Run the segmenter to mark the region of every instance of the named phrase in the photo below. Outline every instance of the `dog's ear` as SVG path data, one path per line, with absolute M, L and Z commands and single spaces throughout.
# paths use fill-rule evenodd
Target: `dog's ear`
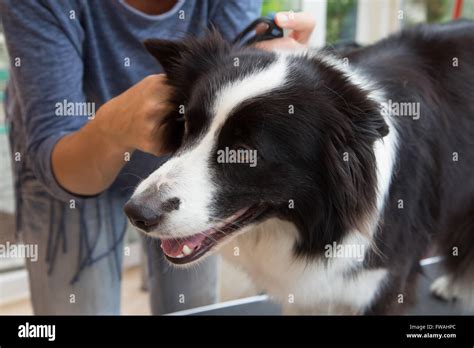
M 155 57 L 162 66 L 166 73 L 172 72 L 180 63 L 185 47 L 182 43 L 172 41 L 159 39 L 149 39 L 144 42 L 145 47 L 151 55 Z
M 362 95 L 357 95 L 355 99 L 351 102 L 349 106 L 346 105 L 340 106 L 341 111 L 350 117 L 352 124 L 357 135 L 362 139 L 366 139 L 371 142 L 384 137 L 389 133 L 389 128 L 381 113 L 381 108 L 376 102 Z
M 204 38 L 188 37 L 179 42 L 159 39 L 150 39 L 143 42 L 146 48 L 159 62 L 173 84 L 184 85 L 190 86 L 201 76 L 212 69 L 216 64 L 226 53 L 230 51 L 231 47 L 221 36 L 216 30 L 208 32 Z
M 173 152 L 177 150 L 181 144 L 184 132 L 184 120 L 182 115 L 179 110 L 181 105 L 186 105 L 192 93 L 193 87 L 200 77 L 212 70 L 231 48 L 229 44 L 224 41 L 218 32 L 214 30 L 207 33 L 205 37 L 201 39 L 190 37 L 177 42 L 173 41 L 158 39 L 151 39 L 144 42 L 146 48 L 158 61 L 162 66 L 167 76 L 168 84 L 173 87 L 173 91 L 170 101 L 175 107 L 163 120 L 161 126 L 164 127 L 163 135 L 163 141 L 168 152 Z
M 319 79 L 322 88 L 319 94 L 324 96 L 325 101 L 331 101 L 338 113 L 344 115 L 343 119 L 349 118 L 355 135 L 359 141 L 366 141 L 371 144 L 375 141 L 386 136 L 389 132 L 389 128 L 381 112 L 381 106 L 374 100 L 370 97 L 370 92 L 354 83 L 346 76 L 337 69 L 335 65 L 329 64 L 320 60 L 315 60 L 316 66 L 320 75 Z

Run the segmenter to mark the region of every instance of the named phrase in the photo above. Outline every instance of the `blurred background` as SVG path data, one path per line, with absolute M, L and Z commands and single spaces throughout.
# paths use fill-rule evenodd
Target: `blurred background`
M 369 44 L 402 28 L 424 22 L 433 23 L 446 22 L 457 16 L 474 19 L 474 0 L 457 1 L 453 0 L 263 0 L 262 15 L 271 15 L 279 11 L 311 11 L 316 18 L 316 29 L 311 38 L 310 45 L 314 47 L 320 47 L 342 41 L 355 41 L 362 44 Z M 8 76 L 9 61 L 0 22 L 0 244 L 14 241 L 14 201 L 9 148 L 7 139 L 8 131 L 4 121 L 4 89 Z M 131 249 L 130 256 L 125 257 L 122 310 L 123 314 L 148 314 L 149 310 L 144 273 L 143 257 L 136 232 L 130 229 L 127 242 Z M 32 310 L 28 299 L 29 293 L 26 271 L 24 269 L 24 259 L 0 258 L 0 314 L 31 314 Z M 258 292 L 244 276 L 223 261 L 221 269 L 221 300 L 226 301 L 256 295 Z M 257 296 L 250 300 L 242 300 L 247 304 L 262 298 Z

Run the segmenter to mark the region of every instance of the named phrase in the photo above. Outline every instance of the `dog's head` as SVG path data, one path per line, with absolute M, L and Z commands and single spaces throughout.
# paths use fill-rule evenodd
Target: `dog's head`
M 248 226 L 276 216 L 297 225 L 300 236 L 295 246 L 295 252 L 310 254 L 341 236 L 372 209 L 375 195 L 375 165 L 372 147 L 374 141 L 387 133 L 387 128 L 376 106 L 363 90 L 352 84 L 338 71 L 324 62 L 305 54 L 294 55 L 231 47 L 214 33 L 203 39 L 190 39 L 180 42 L 152 40 L 146 42 L 146 47 L 161 63 L 175 92 L 173 99 L 176 109 L 167 116 L 163 125 L 166 129 L 166 142 L 174 156 L 139 185 L 124 209 L 132 223 L 150 236 L 160 238 L 167 258 L 173 263 L 183 264 L 195 261 Z

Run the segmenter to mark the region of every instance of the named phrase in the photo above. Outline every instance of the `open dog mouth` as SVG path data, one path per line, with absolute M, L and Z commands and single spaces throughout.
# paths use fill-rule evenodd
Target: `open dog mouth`
M 205 255 L 212 248 L 217 245 L 225 238 L 244 227 L 249 223 L 256 219 L 263 211 L 261 206 L 257 205 L 239 211 L 215 226 L 209 229 L 184 238 L 162 239 L 161 247 L 167 259 L 174 264 L 184 264 L 189 263 L 198 259 Z

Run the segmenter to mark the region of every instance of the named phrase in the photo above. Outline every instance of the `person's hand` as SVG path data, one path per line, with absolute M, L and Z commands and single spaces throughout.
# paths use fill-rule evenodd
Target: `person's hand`
M 52 169 L 55 177 L 59 184 L 70 192 L 82 195 L 96 195 L 108 188 L 113 182 L 124 165 L 130 160 L 129 155 L 136 149 L 156 155 L 163 155 L 161 120 L 172 108 L 169 102 L 171 87 L 167 86 L 165 74 L 148 76 L 118 96 L 112 99 L 100 107 L 94 118 L 78 130 L 62 137 L 55 145 L 52 152 Z
M 166 82 L 166 76 L 162 74 L 148 76 L 118 96 L 105 103 L 98 111 L 96 116 L 93 122 L 97 122 L 96 125 L 104 137 L 108 139 L 110 144 L 114 144 L 130 151 L 137 149 L 149 153 L 156 155 L 162 155 L 161 139 L 163 138 L 160 133 L 160 124 L 164 116 L 171 110 L 171 106 L 168 101 L 170 96 L 171 89 Z
M 291 30 L 288 36 L 281 38 L 259 42 L 255 44 L 255 47 L 266 50 L 281 49 L 286 49 L 290 50 L 301 49 L 307 46 L 307 44 L 315 26 L 315 19 L 310 13 L 304 12 L 278 12 L 275 17 L 275 21 L 278 26 L 284 29 Z M 266 30 L 266 24 L 263 24 L 255 30 L 259 33 Z

